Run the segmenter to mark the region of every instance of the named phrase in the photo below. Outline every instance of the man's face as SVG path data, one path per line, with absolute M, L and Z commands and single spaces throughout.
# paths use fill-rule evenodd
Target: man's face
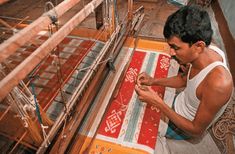
M 174 36 L 167 40 L 167 41 L 170 47 L 170 54 L 172 58 L 176 59 L 176 61 L 180 64 L 186 64 L 192 62 L 194 60 L 193 53 L 192 55 L 193 50 L 189 45 L 189 44 L 182 41 L 181 40 L 181 39 L 175 36 Z

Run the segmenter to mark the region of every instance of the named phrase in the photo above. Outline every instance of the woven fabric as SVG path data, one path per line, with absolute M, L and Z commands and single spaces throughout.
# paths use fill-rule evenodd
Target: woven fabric
M 151 52 L 139 51 L 135 51 L 129 66 L 125 75 L 125 78 L 122 83 L 117 96 L 111 103 L 104 117 L 98 130 L 98 133 L 90 151 L 92 153 L 98 153 L 105 149 L 108 151 L 112 151 L 112 153 L 128 153 L 132 152 L 137 153 L 153 153 L 155 148 L 157 137 L 160 118 L 160 114 L 159 110 L 155 107 L 139 101 L 137 95 L 134 90 L 135 85 L 134 80 L 139 73 L 144 71 L 156 78 L 160 78 L 167 77 L 169 67 L 170 63 L 169 56 L 164 54 L 161 54 L 157 52 Z M 165 88 L 161 87 L 151 87 L 156 91 L 157 91 L 162 98 L 164 97 Z

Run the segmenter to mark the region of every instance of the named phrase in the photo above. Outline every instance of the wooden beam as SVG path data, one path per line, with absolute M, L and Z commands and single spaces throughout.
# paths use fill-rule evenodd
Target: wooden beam
M 9 1 L 10 0 L 0 0 L 0 5 L 1 5 Z
M 61 16 L 79 2 L 81 0 L 66 0 L 68 1 L 64 1 L 57 6 L 56 6 L 54 10 L 51 10 L 44 14 L 27 27 L 17 33 L 7 40 L 1 44 L 0 45 L 0 63 L 2 62 L 8 57 L 12 54 L 19 48 L 31 39 L 36 35 L 38 34 L 38 32 L 46 28 L 46 26 L 47 26 L 52 23 L 52 22 L 49 16 L 52 15 L 56 15 L 57 17 L 58 18 Z
M 133 0 L 128 0 L 128 20 L 132 20 L 133 16 Z
M 235 60 L 234 62 L 235 56 L 234 50 L 235 48 L 235 41 L 230 31 L 229 32 L 229 27 L 223 13 L 219 3 L 218 0 L 215 0 L 211 5 L 216 19 L 218 23 L 218 27 L 225 47 L 228 60 L 230 70 L 233 78 L 234 84 L 235 86 Z
M 105 4 L 101 3 L 95 10 L 95 14 L 96 24 L 96 29 L 100 30 L 99 29 L 103 26 L 103 5 Z
M 58 31 L 53 35 L 38 48 L 27 58 L 20 64 L 2 80 L 1 79 L 0 86 L 0 101 L 22 80 L 43 60 L 66 36 L 94 10 L 103 0 L 94 0 L 87 5 L 78 13 L 70 20 Z

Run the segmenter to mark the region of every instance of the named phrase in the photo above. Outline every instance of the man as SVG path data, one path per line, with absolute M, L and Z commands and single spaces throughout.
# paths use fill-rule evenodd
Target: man
M 144 73 L 139 74 L 136 81 L 135 89 L 140 100 L 158 107 L 164 115 L 168 117 L 170 121 L 167 130 L 166 137 L 177 139 L 187 139 L 191 137 L 201 136 L 205 130 L 221 116 L 227 105 L 231 97 L 233 90 L 233 83 L 231 75 L 227 67 L 223 52 L 219 48 L 210 45 L 213 33 L 208 13 L 197 6 L 185 6 L 180 9 L 168 17 L 164 27 L 164 35 L 170 47 L 170 54 L 177 60 L 180 65 L 189 66 L 188 71 L 171 78 L 163 78 L 155 79 Z M 172 107 L 169 107 L 157 93 L 152 90 L 150 86 L 154 86 L 157 85 L 175 88 L 180 88 L 185 87 L 183 91 L 176 95 Z

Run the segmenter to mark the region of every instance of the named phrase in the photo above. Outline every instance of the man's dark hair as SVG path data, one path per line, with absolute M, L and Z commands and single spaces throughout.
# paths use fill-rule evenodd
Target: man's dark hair
M 191 45 L 197 42 L 198 41 L 203 41 L 205 42 L 207 46 L 211 43 L 213 31 L 211 27 L 210 19 L 208 13 L 200 7 L 195 5 L 190 5 L 192 6 L 185 6 L 181 8 L 177 11 L 168 17 L 164 27 L 164 36 L 167 40 L 168 39 L 173 36 L 176 36 L 180 38 L 183 42 L 188 43 Z

